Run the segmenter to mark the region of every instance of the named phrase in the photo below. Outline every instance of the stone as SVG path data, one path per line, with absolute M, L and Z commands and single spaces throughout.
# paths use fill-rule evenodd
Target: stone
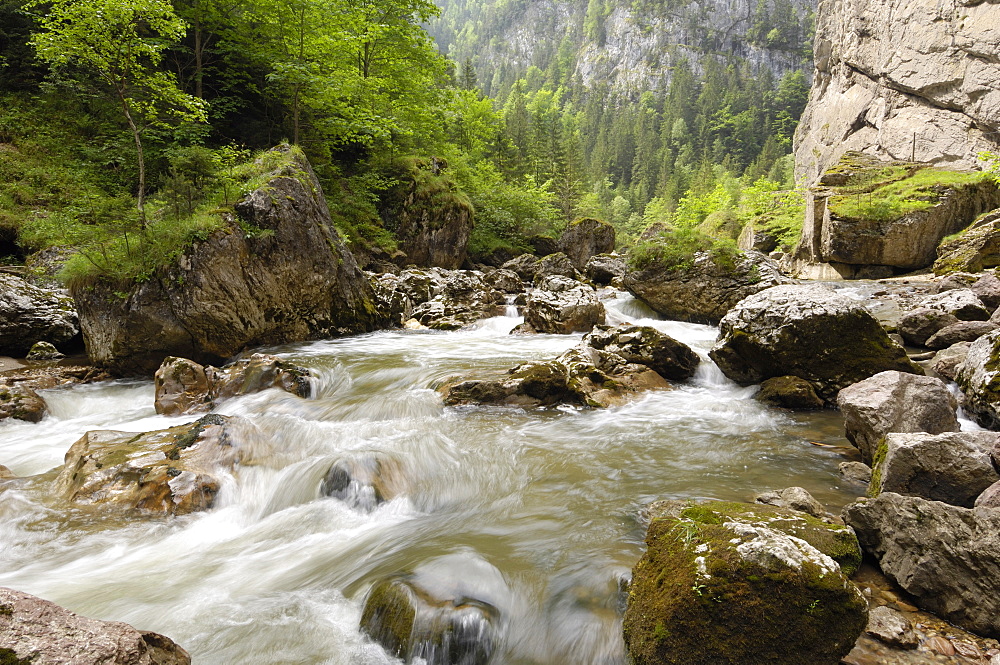
M 6 273 L 0 273 L 0 355 L 25 356 L 36 342 L 43 341 L 58 345 L 66 344 L 80 333 L 77 313 L 71 298 L 59 291 L 39 288 L 16 276 Z
M 142 283 L 114 284 L 104 281 L 73 290 L 88 353 L 93 364 L 117 374 L 152 374 L 167 356 L 185 357 L 200 363 L 221 363 L 248 348 L 369 331 L 383 326 L 389 321 L 377 308 L 372 287 L 334 229 L 321 188 L 309 164 L 296 149 L 285 146 L 274 150 L 285 153 L 284 161 L 268 177 L 267 184 L 235 203 L 235 213 L 246 227 L 260 229 L 260 233 L 246 234 L 236 219 L 204 240 L 198 240 L 169 266 Z
M 771 491 L 758 494 L 754 497 L 755 503 L 770 505 L 806 513 L 814 517 L 822 519 L 828 514 L 823 507 L 806 489 L 799 487 L 790 487 L 779 491 Z
M 367 455 L 361 457 L 338 460 L 329 469 L 320 485 L 320 494 L 340 500 L 355 509 L 370 512 L 383 503 L 403 493 L 404 473 L 398 462 L 385 456 Z
M 519 293 L 525 290 L 525 284 L 518 274 L 510 270 L 500 268 L 488 272 L 483 275 L 483 279 L 486 285 L 497 291 L 510 294 L 515 293 Z
M 869 609 L 869 621 L 865 632 L 886 644 L 904 649 L 914 649 L 918 646 L 919 641 L 909 621 L 898 611 L 885 606 L 880 606 Z
M 605 309 L 593 289 L 584 285 L 579 285 L 571 289 L 554 293 L 549 291 L 535 291 L 530 294 L 524 312 L 524 321 L 539 333 L 564 334 L 589 331 L 596 325 L 603 324 L 605 320 Z
M 792 282 L 778 270 L 777 264 L 758 252 L 747 252 L 742 254 L 732 266 L 717 262 L 707 253 L 698 253 L 690 267 L 667 267 L 654 263 L 626 274 L 623 285 L 630 293 L 667 319 L 717 325 L 730 309 L 746 297 L 774 286 Z
M 980 300 L 989 312 L 995 312 L 1000 306 L 1000 280 L 992 273 L 987 273 L 978 278 L 969 288 Z
M 649 326 L 640 326 L 625 324 L 613 327 L 607 326 L 598 326 L 582 339 L 582 344 L 606 353 L 615 354 L 627 362 L 643 365 L 660 374 L 663 378 L 674 381 L 683 381 L 694 377 L 701 358 L 688 346 Z
M 878 321 L 857 301 L 820 285 L 789 285 L 774 287 L 746 298 L 724 317 L 720 324 L 719 338 L 709 354 L 727 377 L 744 385 L 759 383 L 771 377 L 795 375 L 811 383 L 825 403 L 833 403 L 839 390 L 882 371 L 893 370 L 922 374 L 922 370 L 908 359 L 903 349 L 890 340 Z
M 617 278 L 623 278 L 628 270 L 625 259 L 617 255 L 611 254 L 598 254 L 590 258 L 587 262 L 583 270 L 585 276 L 596 284 L 603 285 L 609 285 Z
M 898 326 L 898 332 L 907 343 L 916 346 L 923 346 L 930 337 L 940 330 L 959 321 L 953 314 L 936 309 L 921 307 L 904 313 L 900 319 Z
M 534 283 L 538 285 L 547 278 L 553 276 L 560 276 L 576 280 L 580 277 L 573 262 L 562 252 L 547 255 L 537 260 L 535 266 Z
M 0 465 L 0 480 L 5 480 L 10 479 L 16 477 L 14 473 L 7 467 L 3 465 Z
M 769 378 L 761 383 L 761 390 L 754 396 L 757 400 L 775 407 L 797 410 L 807 410 L 823 408 L 824 402 L 817 394 L 811 383 L 796 376 L 785 376 Z
M 845 508 L 843 514 L 845 522 L 854 528 L 864 550 L 875 557 L 886 576 L 915 598 L 918 606 L 968 630 L 987 637 L 1000 637 L 1000 532 L 1000 511 L 987 508 L 964 508 L 930 500 L 886 492 L 874 498 L 856 501 Z
M 399 275 L 379 275 L 374 284 L 379 307 L 389 319 L 396 323 L 415 319 L 422 325 L 430 329 L 455 330 L 485 318 L 502 314 L 505 302 L 504 292 L 494 287 L 485 273 L 478 271 L 433 269 L 409 269 L 401 271 Z M 494 270 L 505 289 L 512 286 L 521 291 L 523 286 L 516 274 L 506 270 Z
M 536 255 L 526 253 L 518 256 L 503 264 L 501 268 L 516 273 L 524 282 L 533 283 L 538 270 L 538 265 L 539 259 Z
M 557 253 L 559 252 L 559 243 L 557 239 L 547 235 L 537 234 L 528 238 L 528 243 L 532 249 L 532 253 L 537 257 L 542 257 Z
M 79 506 L 91 506 L 105 512 L 133 513 L 153 515 L 182 515 L 211 508 L 221 485 L 221 474 L 230 473 L 243 458 L 239 431 L 253 426 L 239 418 L 211 414 L 191 423 L 148 433 L 105 431 L 89 431 L 71 446 L 54 484 L 56 494 Z
M 867 602 L 834 559 L 800 535 L 792 535 L 785 528 L 797 523 L 818 531 L 854 538 L 849 529 L 827 525 L 803 514 L 764 506 L 720 502 L 684 505 L 674 501 L 671 510 L 654 510 L 646 536 L 647 550 L 634 569 L 623 624 L 626 647 L 634 665 L 695 662 L 716 663 L 767 663 L 775 665 L 836 665 L 849 652 L 867 623 Z
M 1000 428 L 1000 350 L 1000 329 L 980 337 L 969 345 L 966 358 L 958 367 L 955 379 L 964 396 L 963 409 L 981 425 L 988 428 Z
M 931 369 L 940 376 L 950 381 L 955 381 L 957 376 L 959 366 L 963 363 L 968 354 L 970 342 L 959 342 L 945 349 L 943 349 L 936 354 L 931 365 Z
M 924 432 L 934 434 L 959 431 L 960 427 L 957 418 L 957 402 L 945 384 L 939 379 L 895 371 L 886 371 L 852 385 L 840 391 L 836 402 L 844 417 L 846 434 L 849 441 L 858 448 L 865 463 L 872 464 L 878 446 L 889 432 Z
M 942 242 L 937 249 L 938 257 L 934 264 L 933 269 L 936 274 L 946 274 L 952 271 L 964 271 L 977 272 L 1000 265 L 1000 207 L 982 215 L 968 228 L 957 237 Z
M 157 413 L 170 416 L 195 413 L 212 410 L 221 402 L 230 398 L 274 388 L 280 389 L 303 398 L 308 398 L 312 393 L 311 371 L 271 355 L 258 353 L 221 368 L 206 367 L 185 358 L 167 357 L 154 376 L 155 408 Z
M 975 500 L 974 507 L 995 508 L 1000 508 L 1000 480 L 986 488 Z
M 33 344 L 26 357 L 27 360 L 32 361 L 56 360 L 64 357 L 64 354 L 60 353 L 53 344 L 44 341 L 40 341 Z
M 940 434 L 914 433 L 891 433 L 886 435 L 876 451 L 869 497 L 885 492 L 914 496 L 964 507 L 972 508 L 978 496 L 1000 478 L 992 463 L 990 452 L 991 447 L 1000 442 L 1000 433 L 979 431 L 975 432 L 949 432 Z
M 614 227 L 607 223 L 593 218 L 585 217 L 570 223 L 561 234 L 558 243 L 559 250 L 566 255 L 577 270 L 583 271 L 591 257 L 600 254 L 606 254 L 614 250 L 616 242 L 616 233 Z
M 841 477 L 850 482 L 866 486 L 869 484 L 872 476 L 872 468 L 862 462 L 853 461 L 851 462 L 843 462 L 838 466 Z
M 988 333 L 998 328 L 997 324 L 987 321 L 962 321 L 950 325 L 938 331 L 927 340 L 926 344 L 928 348 L 937 350 L 944 349 L 961 342 L 971 342 Z
M 21 384 L 9 385 L 0 385 L 0 420 L 11 418 L 28 422 L 40 422 L 47 412 L 47 407 L 43 399 L 29 386 Z
M 138 630 L 125 623 L 91 619 L 34 596 L 0 586 L 0 661 L 6 665 L 54 665 L 61 664 L 86 665 L 190 665 L 191 659 L 187 652 L 167 637 L 154 632 Z
M 8 371 L 0 374 L 0 420 L 11 418 L 32 422 L 39 422 L 47 412 L 47 407 L 42 396 L 37 392 L 64 386 L 92 383 L 112 379 L 110 375 L 96 368 L 87 366 L 66 365 L 62 366 L 37 366 Z
M 942 293 L 928 296 L 920 303 L 924 307 L 939 310 L 953 315 L 960 321 L 987 321 L 990 317 L 990 313 L 980 299 L 969 289 L 955 289 Z

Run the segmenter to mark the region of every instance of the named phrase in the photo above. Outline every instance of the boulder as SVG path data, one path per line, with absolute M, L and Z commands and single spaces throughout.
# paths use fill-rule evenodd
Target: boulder
M 931 369 L 946 380 L 955 381 L 957 376 L 959 366 L 964 362 L 967 356 L 970 342 L 960 342 L 940 351 L 935 355 L 931 365 Z
M 36 392 L 65 386 L 90 383 L 109 380 L 113 377 L 95 367 L 63 365 L 63 366 L 32 367 L 8 371 L 0 374 L 0 420 L 11 418 L 34 422 L 40 421 L 47 412 L 47 407 L 42 396 Z
M 936 309 L 925 307 L 920 307 L 906 312 L 901 316 L 897 328 L 898 332 L 908 344 L 916 346 L 924 346 L 927 340 L 940 330 L 959 321 L 953 314 Z
M 170 639 L 158 633 L 138 630 L 125 623 L 91 619 L 72 612 L 55 604 L 19 591 L 0 587 L 0 661 L 6 665 L 52 665 L 61 664 L 86 665 L 190 665 L 191 659 L 187 652 Z
M 1000 427 L 1000 330 L 996 330 L 981 337 L 969 345 L 965 360 L 958 367 L 955 380 L 964 395 L 963 408 L 982 426 L 995 429 Z
M 995 508 L 1000 508 L 1000 481 L 997 481 L 984 490 L 975 501 L 974 507 Z
M 34 343 L 26 356 L 26 360 L 33 361 L 57 360 L 64 357 L 64 354 L 60 353 L 53 344 L 45 341 L 41 341 Z
M 700 362 L 699 356 L 688 346 L 651 327 L 626 324 L 614 327 L 606 326 L 599 326 L 583 338 L 583 344 L 603 352 L 619 356 L 627 362 L 646 366 L 659 374 L 666 379 L 674 381 L 683 381 L 693 377 Z
M 790 487 L 779 491 L 771 491 L 758 494 L 754 498 L 755 503 L 773 506 L 806 513 L 814 517 L 822 519 L 828 514 L 820 503 L 805 489 L 800 487 Z
M 875 496 L 882 492 L 889 492 L 928 499 L 971 508 L 980 494 L 1000 478 L 992 463 L 990 449 L 1000 442 L 1000 433 L 978 431 L 974 432 L 949 432 L 941 434 L 913 433 L 893 433 L 886 435 L 876 451 L 871 482 L 869 488 L 869 496 Z
M 502 269 L 511 271 L 519 276 L 524 282 L 533 283 L 538 270 L 538 264 L 539 260 L 537 256 L 530 254 L 523 254 L 508 261 L 502 265 Z
M 940 350 L 961 342 L 971 342 L 988 333 L 998 328 L 997 324 L 987 321 L 960 321 L 938 331 L 927 340 L 926 346 L 931 349 Z
M 495 286 L 488 275 L 478 271 L 433 269 L 407 269 L 397 274 L 384 274 L 377 276 L 373 283 L 380 311 L 395 324 L 414 318 L 428 328 L 451 330 L 460 328 L 481 319 L 502 314 L 506 299 L 504 293 L 508 287 L 523 291 L 523 285 L 515 273 L 507 270 L 492 271 L 502 288 Z
M 500 268 L 487 272 L 483 275 L 483 279 L 486 285 L 497 291 L 508 294 L 519 293 L 525 290 L 525 284 L 518 274 L 510 270 Z
M 550 236 L 541 234 L 532 235 L 528 240 L 528 244 L 532 247 L 532 253 L 537 257 L 542 257 L 560 252 L 558 240 Z
M 580 275 L 572 261 L 564 253 L 555 253 L 544 256 L 536 261 L 534 268 L 534 283 L 538 285 L 547 278 L 553 276 L 558 276 L 565 277 L 575 280 L 579 279 Z
M 980 300 L 989 311 L 994 312 L 1000 307 L 1000 280 L 992 273 L 987 273 L 978 278 L 969 288 Z
M 44 401 L 33 388 L 24 384 L 5 385 L 0 385 L 0 421 L 10 418 L 30 422 L 40 422 L 47 412 L 47 407 Z
M 559 251 L 565 254 L 577 270 L 583 271 L 591 257 L 612 252 L 615 248 L 616 240 L 616 233 L 614 227 L 603 221 L 588 217 L 579 219 L 569 224 L 560 236 L 558 243 Z
M 855 539 L 849 529 L 827 525 L 800 513 L 758 505 L 715 503 L 681 506 L 654 515 L 646 535 L 647 550 L 633 571 L 623 625 L 626 648 L 634 665 L 688 664 L 693 662 L 748 665 L 764 663 L 771 665 L 836 665 L 851 649 L 867 623 L 867 603 L 835 560 L 805 537 L 806 529 L 828 543 Z M 855 545 L 854 556 L 861 560 Z
M 157 413 L 170 416 L 208 411 L 216 407 L 220 402 L 233 397 L 276 388 L 307 399 L 312 392 L 311 371 L 270 355 L 258 353 L 221 368 L 205 367 L 184 358 L 168 357 L 154 375 L 155 407 Z
M 922 374 L 922 370 L 908 359 L 904 350 L 891 340 L 878 322 L 858 301 L 819 285 L 790 285 L 774 287 L 746 298 L 724 317 L 720 324 L 719 340 L 710 352 L 712 358 L 729 378 L 744 385 L 758 383 L 772 377 L 794 375 L 806 380 L 816 388 L 818 396 L 832 404 L 839 390 L 882 371 L 893 370 Z
M 921 306 L 951 314 L 961 321 L 987 321 L 990 317 L 990 312 L 978 297 L 971 289 L 954 289 L 941 293 L 928 296 L 921 301 Z
M 66 460 L 55 481 L 56 494 L 77 505 L 99 506 L 104 510 L 162 515 L 180 515 L 211 508 L 219 490 L 222 474 L 227 474 L 242 460 L 243 452 L 235 428 L 250 427 L 242 419 L 211 414 L 191 423 L 163 430 L 139 434 L 115 431 L 90 431 L 74 443 L 66 454 Z
M 585 276 L 596 284 L 603 285 L 610 285 L 614 279 L 624 277 L 628 270 L 624 258 L 613 254 L 598 254 L 590 258 L 587 262 L 583 270 Z
M 755 399 L 771 406 L 796 410 L 818 409 L 824 407 L 824 401 L 817 395 L 815 390 L 809 382 L 796 376 L 782 376 L 768 379 L 762 382 L 760 391 L 755 395 Z
M 394 498 L 403 492 L 404 477 L 399 462 L 384 456 L 366 455 L 361 457 L 338 460 L 329 469 L 320 485 L 320 494 L 338 499 L 353 508 L 366 512 L 371 512 L 379 505 Z
M 884 437 L 891 432 L 923 432 L 934 434 L 959 431 L 960 427 L 956 416 L 957 402 L 945 384 L 939 379 L 895 371 L 886 371 L 854 384 L 840 391 L 836 402 L 845 420 L 846 437 L 860 450 L 863 462 L 871 464 Z
M 774 262 L 758 252 L 743 252 L 733 265 L 714 260 L 707 252 L 696 255 L 689 267 L 666 267 L 655 262 L 639 270 L 628 272 L 624 279 L 624 286 L 630 293 L 667 319 L 715 325 L 740 301 L 751 295 L 780 284 L 787 284 L 792 281 L 783 276 Z
M 914 649 L 918 646 L 919 640 L 910 623 L 900 612 L 885 606 L 880 606 L 869 609 L 869 621 L 865 631 L 869 635 L 886 644 L 904 649 Z
M 1000 208 L 982 215 L 968 228 L 957 237 L 942 242 L 937 249 L 937 259 L 934 264 L 933 269 L 936 274 L 945 274 L 955 271 L 979 272 L 985 269 L 1000 266 Z
M 843 462 L 838 466 L 841 477 L 850 482 L 866 486 L 869 484 L 872 476 L 872 468 L 863 462 L 853 461 L 851 462 Z
M 285 147 L 275 149 L 284 153 L 284 161 L 269 176 L 267 184 L 247 195 L 234 206 L 240 220 L 196 242 L 170 265 L 142 283 L 114 284 L 104 280 L 73 291 L 89 356 L 94 364 L 118 374 L 152 374 L 167 356 L 185 357 L 201 363 L 219 363 L 247 348 L 368 331 L 387 323 L 376 307 L 372 288 L 334 229 L 321 188 L 308 162 L 295 148 Z M 258 229 L 252 233 L 244 232 L 243 227 Z
M 590 331 L 595 325 L 603 324 L 605 320 L 605 307 L 599 300 L 595 291 L 589 287 L 581 284 L 569 289 L 556 292 L 540 290 L 532 292 L 528 298 L 524 313 L 525 323 L 538 333 L 562 334 Z
M 990 637 L 1000 637 L 1000 511 L 987 508 L 964 508 L 926 499 L 885 492 L 874 498 L 857 501 L 844 508 L 844 521 L 854 528 L 864 550 L 875 556 L 886 575 L 914 598 L 920 607 L 975 633 Z
M 25 356 L 36 342 L 44 341 L 57 345 L 69 343 L 80 331 L 77 313 L 71 298 L 59 291 L 36 287 L 17 276 L 0 272 L 0 355 Z

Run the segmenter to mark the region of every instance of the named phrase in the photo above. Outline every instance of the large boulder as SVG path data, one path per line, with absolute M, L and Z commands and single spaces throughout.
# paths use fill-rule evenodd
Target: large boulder
M 1000 427 L 1000 330 L 996 330 L 981 337 L 970 344 L 964 361 L 958 367 L 955 378 L 964 395 L 963 407 L 980 425 L 995 429 Z
M 951 314 L 961 321 L 985 321 L 989 319 L 991 313 L 975 293 L 970 289 L 954 289 L 923 298 L 921 306 Z
M 567 256 L 577 270 L 583 271 L 591 257 L 600 254 L 606 254 L 614 250 L 616 242 L 616 233 L 614 227 L 603 221 L 588 217 L 579 219 L 569 224 L 560 236 L 558 243 L 559 250 Z
M 528 297 L 524 313 L 525 323 L 537 333 L 564 334 L 589 331 L 596 325 L 603 324 L 605 320 L 605 309 L 593 288 L 579 283 L 557 291 L 541 290 L 533 291 Z
M 789 279 L 783 276 L 774 262 L 757 252 L 742 253 L 733 264 L 713 259 L 709 253 L 697 253 L 690 266 L 666 267 L 655 262 L 639 270 L 628 272 L 624 279 L 624 287 L 637 298 L 668 319 L 716 325 L 740 300 L 776 285 L 791 283 Z
M 979 272 L 984 269 L 1000 266 L 1000 209 L 996 209 L 981 216 L 967 229 L 957 237 L 942 242 L 937 249 L 938 257 L 933 266 L 934 273 L 945 274 L 955 271 Z
M 812 384 L 807 381 L 796 376 L 789 376 L 772 377 L 762 382 L 760 391 L 755 395 L 755 399 L 769 405 L 781 408 L 800 410 L 820 409 L 825 405 L 824 401 L 818 396 Z
M 603 285 L 608 285 L 617 279 L 623 278 L 628 270 L 624 258 L 613 254 L 601 254 L 591 257 L 587 262 L 583 271 L 586 277 L 596 284 Z
M 84 366 L 65 365 L 61 366 L 39 366 L 8 371 L 0 374 L 0 420 L 11 418 L 33 422 L 39 422 L 47 412 L 47 406 L 38 391 L 42 391 L 65 386 L 92 383 L 112 379 L 110 375 L 94 367 Z
M 190 665 L 191 659 L 187 652 L 167 637 L 157 633 L 138 630 L 125 623 L 99 620 L 84 617 L 52 603 L 19 591 L 0 587 L 0 663 L 7 665 L 53 665 L 62 664 L 85 665 Z
M 157 413 L 171 416 L 212 410 L 220 402 L 233 397 L 276 388 L 304 398 L 309 397 L 312 391 L 311 371 L 267 354 L 254 354 L 248 358 L 237 361 L 222 368 L 206 367 L 184 358 L 168 357 L 154 375 L 155 407 Z
M 234 428 L 250 426 L 240 419 L 212 414 L 188 424 L 143 434 L 115 431 L 90 431 L 74 443 L 66 454 L 65 462 L 55 481 L 56 492 L 68 501 L 80 505 L 100 506 L 104 510 L 161 515 L 180 515 L 211 508 L 220 489 L 222 475 L 230 472 L 245 454 Z
M 843 518 L 855 530 L 863 548 L 877 558 L 883 572 L 916 600 L 918 605 L 964 628 L 985 636 L 1000 637 L 1000 510 L 985 508 L 968 509 L 936 501 L 886 492 L 872 499 L 863 499 L 846 506 Z
M 688 346 L 648 326 L 626 325 L 612 327 L 600 326 L 584 337 L 583 343 L 592 348 L 619 356 L 629 363 L 641 364 L 648 367 L 668 380 L 681 381 L 691 378 L 695 373 L 700 361 L 699 356 Z
M 836 561 L 809 540 L 806 531 L 824 543 L 839 542 L 837 534 L 844 534 L 852 543 L 855 557 L 860 558 L 854 536 L 848 529 L 826 525 L 804 514 L 769 507 L 716 502 L 669 509 L 652 519 L 646 537 L 647 551 L 634 569 L 623 626 L 626 646 L 634 665 L 688 664 L 694 662 L 722 665 L 803 665 L 836 665 L 849 652 L 867 623 L 867 603 Z
M 916 346 L 924 346 L 927 340 L 940 330 L 960 321 L 954 314 L 937 309 L 933 309 L 926 307 L 919 307 L 902 314 L 897 325 L 897 330 L 906 343 Z
M 1000 434 L 980 431 L 976 432 L 951 432 L 940 434 L 914 433 L 894 433 L 886 435 L 876 452 L 869 496 L 877 496 L 881 491 L 924 498 L 969 508 L 973 507 L 978 497 L 1000 478 L 991 460 L 990 451 L 1000 440 Z
M 44 341 L 57 345 L 62 345 L 70 341 L 80 332 L 77 315 L 72 298 L 58 291 L 36 287 L 14 275 L 0 272 L 0 355 L 25 356 L 36 342 Z
M 935 350 L 941 350 L 962 342 L 971 342 L 996 329 L 1000 326 L 990 321 L 960 321 L 939 330 L 926 341 L 927 348 Z
M 97 365 L 119 374 L 152 374 L 168 355 L 186 357 L 201 363 L 218 363 L 250 347 L 369 331 L 384 324 L 386 318 L 377 311 L 371 286 L 335 231 L 320 186 L 308 162 L 294 148 L 282 147 L 286 159 L 269 177 L 267 184 L 244 197 L 234 208 L 241 221 L 196 242 L 173 263 L 142 283 L 116 284 L 103 281 L 73 290 L 90 359 Z
M 957 401 L 941 379 L 896 371 L 886 371 L 842 389 L 837 398 L 837 405 L 844 418 L 847 438 L 860 450 L 863 461 L 871 465 L 878 447 L 888 433 L 924 432 L 934 434 L 959 431 L 960 427 L 956 415 Z
M 958 373 L 958 368 L 965 362 L 970 344 L 969 342 L 959 342 L 945 349 L 939 351 L 934 357 L 931 363 L 931 369 L 937 374 L 949 381 L 955 381 Z
M 815 386 L 820 397 L 831 403 L 839 390 L 882 371 L 893 370 L 922 374 L 922 370 L 908 359 L 903 348 L 891 340 L 876 319 L 857 301 L 819 285 L 789 285 L 775 287 L 744 299 L 721 320 L 719 340 L 709 354 L 728 377 L 742 384 L 759 383 L 771 377 L 793 375 L 805 379 Z

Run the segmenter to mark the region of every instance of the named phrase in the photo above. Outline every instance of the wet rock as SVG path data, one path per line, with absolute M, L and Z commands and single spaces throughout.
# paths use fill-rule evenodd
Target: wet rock
M 584 285 L 579 285 L 570 289 L 557 292 L 545 291 L 535 291 L 529 295 L 524 313 L 525 322 L 538 333 L 564 334 L 589 331 L 596 325 L 605 323 L 605 309 L 593 289 Z
M 580 271 L 584 270 L 590 258 L 596 255 L 609 253 L 614 250 L 616 242 L 616 235 L 614 227 L 607 223 L 593 218 L 581 218 L 569 224 L 560 236 L 558 244 L 559 250 L 567 256 L 575 268 Z
M 960 429 L 956 414 L 957 402 L 945 384 L 939 379 L 894 371 L 885 371 L 841 390 L 836 402 L 844 417 L 847 439 L 860 450 L 863 461 L 871 465 L 881 441 L 889 432 L 925 432 L 929 433 L 956 432 Z
M 871 609 L 869 613 L 869 621 L 866 629 L 866 633 L 887 644 L 905 649 L 915 649 L 918 644 L 918 639 L 909 622 L 900 612 L 884 606 L 880 606 Z
M 856 501 L 845 508 L 843 515 L 845 522 L 854 528 L 864 549 L 878 559 L 882 572 L 915 598 L 919 606 L 966 629 L 988 637 L 1000 637 L 1000 511 L 984 508 L 969 509 L 916 497 L 905 496 L 886 492 L 875 498 Z
M 969 289 L 954 289 L 935 295 L 928 296 L 921 302 L 921 306 L 951 314 L 961 321 L 987 321 L 990 317 L 990 313 L 980 299 Z
M 950 381 L 955 381 L 957 376 L 959 366 L 964 362 L 968 354 L 970 342 L 960 342 L 938 352 L 935 356 L 931 365 L 931 369 L 940 376 Z
M 988 333 L 999 328 L 996 324 L 989 321 L 962 321 L 950 325 L 938 331 L 926 341 L 926 346 L 931 349 L 940 350 L 961 342 L 971 342 Z
M 965 360 L 958 366 L 955 381 L 964 393 L 963 409 L 981 425 L 988 428 L 1000 427 L 1000 355 L 1000 329 L 981 337 L 970 344 Z
M 400 465 L 393 460 L 381 456 L 369 455 L 361 457 L 339 460 L 332 465 L 320 485 L 320 494 L 338 499 L 355 509 L 370 512 L 379 505 L 402 493 L 402 484 L 403 480 Z
M 80 333 L 77 313 L 71 298 L 59 291 L 35 287 L 19 277 L 6 273 L 0 273 L 0 355 L 24 356 L 37 341 L 44 341 L 58 345 L 67 343 Z
M 625 260 L 620 256 L 612 254 L 599 254 L 590 258 L 583 270 L 586 277 L 595 283 L 601 285 L 609 285 L 617 278 L 622 278 L 627 272 L 627 266 Z
M 817 395 L 815 390 L 809 382 L 796 376 L 783 376 L 767 379 L 761 383 L 761 390 L 754 396 L 757 400 L 775 407 L 800 410 L 818 409 L 824 407 L 824 401 Z
M 886 435 L 876 451 L 869 496 L 874 496 L 881 492 L 887 492 L 924 498 L 970 508 L 981 493 L 1000 478 L 992 463 L 989 450 L 1000 441 L 1000 434 L 989 432 L 950 432 L 941 434 L 911 433 L 894 433 Z
M 153 632 L 138 630 L 125 623 L 96 620 L 81 616 L 52 603 L 19 591 L 0 587 L 0 661 L 7 665 L 47 664 L 100 665 L 190 665 L 191 659 L 187 652 L 167 637 Z
M 236 220 L 190 247 L 175 262 L 140 284 L 115 284 L 103 281 L 73 291 L 89 356 L 95 364 L 117 374 L 152 374 L 167 356 L 186 357 L 200 363 L 219 363 L 251 347 L 370 331 L 388 323 L 378 309 L 370 283 L 335 231 L 321 188 L 308 162 L 291 147 L 274 149 L 285 154 L 283 163 L 270 175 L 267 184 L 235 203 L 235 214 L 247 225 L 262 232 L 248 235 Z
M 534 282 L 537 285 L 547 278 L 553 276 L 560 276 L 576 280 L 580 279 L 580 276 L 571 260 L 564 253 L 554 253 L 538 259 L 535 265 Z
M 43 399 L 29 386 L 21 384 L 13 385 L 0 385 L 0 420 L 11 418 L 28 422 L 39 422 L 47 412 L 47 407 Z
M 791 487 L 778 491 L 771 491 L 758 494 L 754 498 L 755 503 L 770 505 L 806 513 L 820 519 L 828 515 L 822 505 L 806 490 L 800 487 Z
M 304 398 L 309 397 L 312 391 L 311 372 L 307 369 L 300 367 L 271 355 L 258 353 L 221 368 L 205 367 L 185 358 L 168 357 L 157 371 L 154 378 L 156 413 L 171 416 L 212 410 L 222 401 L 233 397 L 276 388 Z
M 65 386 L 97 382 L 112 379 L 110 375 L 92 366 L 68 366 L 35 367 L 13 370 L 0 374 L 0 420 L 11 418 L 34 422 L 40 421 L 48 411 L 43 398 L 36 392 Z
M 525 290 L 525 284 L 517 273 L 506 269 L 501 268 L 485 273 L 483 277 L 484 282 L 491 288 L 504 293 L 519 293 Z
M 789 279 L 783 276 L 775 263 L 760 253 L 751 251 L 743 254 L 732 265 L 715 261 L 706 253 L 698 253 L 690 267 L 667 267 L 654 263 L 640 270 L 627 273 L 624 279 L 624 287 L 637 298 L 668 319 L 716 325 L 735 305 L 746 297 L 776 285 L 791 283 Z
M 872 475 L 872 468 L 862 462 L 853 461 L 851 462 L 843 462 L 838 466 L 841 477 L 851 482 L 866 486 L 870 483 Z
M 212 414 L 185 425 L 141 434 L 113 431 L 90 431 L 74 443 L 66 454 L 66 461 L 55 481 L 56 493 L 75 504 L 99 506 L 103 509 L 166 515 L 180 515 L 211 508 L 219 490 L 221 474 L 229 473 L 242 458 L 239 435 L 236 430 L 250 425 L 241 419 Z
M 381 307 L 392 320 L 398 322 L 414 319 L 427 328 L 442 330 L 455 330 L 485 318 L 502 314 L 505 301 L 504 293 L 493 287 L 485 274 L 479 271 L 463 270 L 446 270 L 436 268 L 427 270 L 407 269 L 396 275 L 380 275 L 375 282 L 375 287 Z M 511 271 L 492 271 L 501 273 L 497 277 L 502 283 L 505 279 L 519 281 Z
M 839 390 L 882 371 L 893 370 L 922 374 L 922 370 L 908 360 L 903 349 L 890 340 L 876 319 L 857 301 L 819 285 L 777 286 L 749 297 L 740 302 L 720 323 L 720 337 L 709 354 L 729 379 L 745 385 L 761 382 L 772 377 L 795 375 L 811 383 L 825 402 L 832 403 Z
M 54 360 L 63 358 L 64 354 L 60 353 L 55 346 L 48 342 L 40 341 L 33 344 L 26 357 L 27 360 L 32 361 Z
M 533 283 L 538 270 L 538 257 L 532 254 L 523 254 L 503 264 L 502 269 L 511 271 L 518 275 L 524 281 L 528 283 Z
M 921 307 L 902 314 L 898 326 L 898 332 L 907 343 L 916 346 L 924 346 L 928 339 L 940 330 L 959 321 L 953 314 L 936 309 Z
M 5 480 L 10 479 L 16 477 L 14 473 L 7 467 L 3 465 L 0 465 L 0 480 Z
M 993 508 L 1000 508 L 1000 481 L 994 483 L 984 490 L 975 500 L 974 507 Z
M 636 326 L 627 324 L 613 327 L 600 326 L 584 337 L 582 343 L 595 349 L 621 357 L 628 363 L 634 363 L 646 366 L 668 380 L 683 381 L 693 377 L 700 362 L 699 356 L 688 346 L 648 326 Z
M 849 529 L 827 525 L 802 514 L 764 506 L 717 502 L 700 505 L 675 506 L 671 510 L 654 512 L 646 537 L 647 551 L 634 569 L 623 626 L 626 646 L 634 665 L 693 662 L 690 655 L 697 654 L 697 662 L 836 665 L 851 649 L 867 623 L 867 607 L 863 596 L 846 577 L 837 562 L 800 535 L 791 535 L 784 530 L 785 524 L 809 524 L 811 528 L 854 538 Z

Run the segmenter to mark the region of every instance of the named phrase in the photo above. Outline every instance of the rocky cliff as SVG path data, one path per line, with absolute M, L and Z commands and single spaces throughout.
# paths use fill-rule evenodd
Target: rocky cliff
M 822 0 L 818 5 L 814 43 L 815 73 L 809 102 L 795 136 L 796 175 L 809 186 L 848 150 L 862 151 L 881 158 L 945 164 L 953 168 L 976 168 L 978 153 L 1000 146 L 1000 0 Z

